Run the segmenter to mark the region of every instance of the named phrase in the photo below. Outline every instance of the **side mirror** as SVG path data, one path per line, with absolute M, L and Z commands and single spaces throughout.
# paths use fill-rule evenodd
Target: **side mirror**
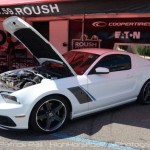
M 109 73 L 109 69 L 107 68 L 101 67 L 97 67 L 95 70 L 96 73 L 99 74 L 108 74 Z

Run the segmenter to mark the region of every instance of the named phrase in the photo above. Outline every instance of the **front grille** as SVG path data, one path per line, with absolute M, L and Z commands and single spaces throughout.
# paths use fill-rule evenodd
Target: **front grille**
M 13 127 L 17 126 L 16 125 L 12 119 L 6 116 L 0 116 L 0 125 L 8 126 Z

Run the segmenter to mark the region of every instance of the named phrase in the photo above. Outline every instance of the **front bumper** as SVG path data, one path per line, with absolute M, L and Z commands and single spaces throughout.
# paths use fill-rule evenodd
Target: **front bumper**
M 0 128 L 17 129 L 28 129 L 28 123 L 29 117 L 30 116 L 26 115 L 25 110 L 22 104 L 20 104 L 6 103 L 5 101 L 0 94 Z

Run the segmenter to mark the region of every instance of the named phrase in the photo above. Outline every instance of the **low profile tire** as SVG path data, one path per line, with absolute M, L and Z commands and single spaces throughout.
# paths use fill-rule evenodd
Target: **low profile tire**
M 141 90 L 139 95 L 138 100 L 141 104 L 150 104 L 150 80 L 148 80 L 143 86 Z
M 38 102 L 33 109 L 30 118 L 30 124 L 31 128 L 37 131 L 38 131 L 46 133 L 52 133 L 56 131 L 62 127 L 68 118 L 69 110 L 69 108 L 66 99 L 60 96 L 47 96 Z

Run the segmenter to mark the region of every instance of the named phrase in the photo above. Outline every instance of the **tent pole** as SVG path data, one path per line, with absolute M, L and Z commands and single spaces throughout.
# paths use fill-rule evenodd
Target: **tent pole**
M 83 14 L 82 23 L 82 34 L 81 38 L 82 36 L 82 41 L 84 41 L 84 37 L 85 27 L 85 14 Z

